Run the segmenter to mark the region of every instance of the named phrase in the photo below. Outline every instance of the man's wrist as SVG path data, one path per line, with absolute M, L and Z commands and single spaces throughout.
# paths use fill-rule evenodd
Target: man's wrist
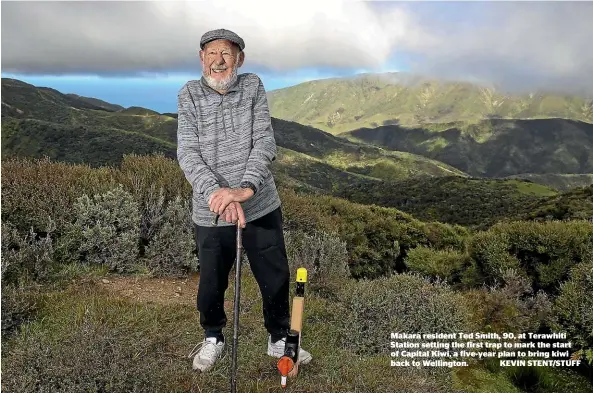
M 240 183 L 240 188 L 248 188 L 252 190 L 254 194 L 255 194 L 257 190 L 254 184 L 248 181 L 244 181 Z

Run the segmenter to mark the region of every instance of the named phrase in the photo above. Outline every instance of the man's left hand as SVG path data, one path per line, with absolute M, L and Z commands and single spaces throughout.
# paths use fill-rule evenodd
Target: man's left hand
M 222 215 L 222 214 L 231 202 L 237 202 L 241 203 L 244 202 L 253 196 L 254 192 L 249 188 L 231 188 L 225 187 L 219 189 L 212 194 L 208 202 L 209 207 L 212 212 Z

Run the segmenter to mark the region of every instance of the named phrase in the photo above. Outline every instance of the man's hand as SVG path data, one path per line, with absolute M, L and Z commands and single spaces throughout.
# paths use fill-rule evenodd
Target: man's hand
M 208 202 L 209 208 L 213 213 L 222 215 L 231 202 L 236 202 L 241 203 L 247 200 L 253 196 L 253 191 L 249 188 L 231 188 L 225 187 L 219 189 L 212 194 Z
M 221 216 L 226 222 L 236 224 L 238 219 L 241 228 L 245 228 L 246 222 L 244 212 L 239 202 L 231 202 Z

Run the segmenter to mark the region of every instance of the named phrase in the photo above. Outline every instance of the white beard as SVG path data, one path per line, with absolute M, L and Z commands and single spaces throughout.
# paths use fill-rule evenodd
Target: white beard
M 214 78 L 208 73 L 206 69 L 203 70 L 203 75 L 208 85 L 215 90 L 220 90 L 225 91 L 233 84 L 234 84 L 237 79 L 238 65 L 239 61 L 239 57 L 238 55 L 236 61 L 232 68 L 231 73 L 228 77 L 222 80 L 218 80 Z

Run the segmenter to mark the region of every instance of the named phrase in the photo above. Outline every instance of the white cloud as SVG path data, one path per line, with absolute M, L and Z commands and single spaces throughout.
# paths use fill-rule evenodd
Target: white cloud
M 283 70 L 309 66 L 334 66 L 349 67 L 378 65 L 386 60 L 399 32 L 388 35 L 383 34 L 389 27 L 363 2 L 316 1 L 288 2 L 265 1 L 256 3 L 223 1 L 209 2 L 177 1 L 156 3 L 150 2 L 88 2 L 38 3 L 32 8 L 28 2 L 12 2 L 3 4 L 2 27 L 3 70 L 11 72 L 118 72 L 184 70 L 199 66 L 197 55 L 201 35 L 208 30 L 223 27 L 234 30 L 246 41 L 246 53 L 249 63 L 272 70 Z M 394 18 L 388 23 L 405 23 L 405 15 L 394 13 Z
M 472 4 L 473 12 L 464 20 L 465 3 L 446 4 L 453 18 L 419 12 L 414 4 L 394 3 L 377 7 L 366 2 L 307 0 L 299 2 L 262 1 L 254 2 L 221 1 L 127 2 L 40 2 L 5 2 L 2 7 L 2 72 L 57 74 L 128 74 L 180 72 L 200 72 L 197 52 L 201 35 L 207 30 L 223 27 L 236 31 L 246 42 L 246 66 L 268 72 L 289 74 L 300 68 L 331 67 L 372 72 L 394 69 L 388 62 L 395 52 L 419 61 L 411 63 L 411 71 L 446 77 L 488 81 L 509 88 L 549 87 L 573 91 L 578 88 L 593 95 L 593 7 L 593 3 L 543 2 L 521 2 Z M 424 3 L 423 7 L 444 7 L 440 4 Z

